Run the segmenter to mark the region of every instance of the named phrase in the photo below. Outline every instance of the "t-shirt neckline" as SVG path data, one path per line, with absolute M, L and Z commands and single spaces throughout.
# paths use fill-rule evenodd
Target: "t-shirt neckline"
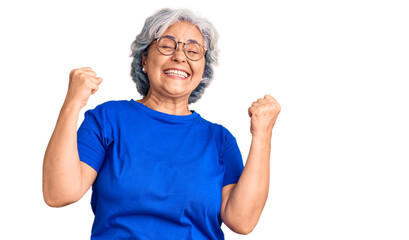
M 174 115 L 161 112 L 150 108 L 141 103 L 136 101 L 133 99 L 129 100 L 131 103 L 131 104 L 135 106 L 147 114 L 153 117 L 162 119 L 167 120 L 174 120 L 179 121 L 177 120 L 183 121 L 190 120 L 200 116 L 196 111 L 192 110 L 191 109 L 192 114 L 186 115 Z

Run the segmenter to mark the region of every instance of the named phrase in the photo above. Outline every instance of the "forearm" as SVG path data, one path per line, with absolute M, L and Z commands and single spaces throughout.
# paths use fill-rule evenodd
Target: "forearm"
M 75 201 L 76 196 L 81 192 L 81 170 L 77 146 L 77 124 L 79 113 L 81 109 L 80 107 L 73 105 L 66 105 L 65 102 L 61 110 L 55 128 L 48 145 L 45 153 L 43 165 L 43 193 L 44 199 L 49 206 L 63 206 Z
M 265 135 L 261 135 L 253 136 L 247 161 L 241 176 L 237 184 L 234 188 L 227 202 L 224 214 L 229 219 L 237 226 L 240 226 L 240 229 L 245 229 L 244 232 L 250 232 L 254 228 L 258 221 L 267 199 L 269 187 L 270 163 L 271 139 L 271 134 L 266 133 Z

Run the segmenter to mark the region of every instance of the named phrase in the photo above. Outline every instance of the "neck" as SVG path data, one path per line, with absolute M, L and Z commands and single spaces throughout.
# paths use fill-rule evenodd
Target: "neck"
M 156 111 L 157 111 L 173 115 L 188 115 L 192 114 L 189 109 L 188 104 L 188 99 L 174 99 L 163 97 L 159 97 L 154 95 L 149 92 L 145 98 L 136 101 Z

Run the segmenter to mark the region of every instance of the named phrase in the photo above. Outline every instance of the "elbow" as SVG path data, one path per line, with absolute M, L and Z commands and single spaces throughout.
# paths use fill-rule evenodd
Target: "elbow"
M 51 207 L 60 208 L 58 207 L 63 207 L 76 202 L 81 198 L 80 193 L 80 189 L 70 186 L 68 187 L 57 184 L 51 181 L 44 181 L 43 179 L 43 199 L 46 204 Z
M 46 197 L 44 197 L 44 202 L 50 207 L 58 208 L 66 206 L 75 202 L 77 201 L 72 201 L 54 198 Z
M 246 235 L 250 234 L 254 229 L 255 227 L 253 226 L 246 225 L 242 226 L 235 227 L 233 231 L 237 233 L 237 234 Z
M 245 235 L 247 235 L 251 233 L 254 229 L 256 224 L 252 224 L 248 219 L 242 218 L 241 219 L 237 218 L 232 218 L 228 219 L 224 219 L 224 221 L 223 221 L 227 227 L 228 227 L 234 232 L 238 234 Z
M 52 207 L 56 208 L 66 206 L 62 204 L 57 201 L 54 200 L 49 198 L 44 197 L 44 202 L 50 207 Z
M 80 199 L 71 195 L 66 195 L 54 193 L 47 191 L 43 191 L 43 199 L 44 201 L 48 206 L 56 208 L 63 207 L 76 202 Z
M 61 201 L 59 201 L 56 199 L 51 198 L 47 197 L 44 197 L 44 201 L 46 205 L 47 204 L 50 208 L 51 207 L 57 208 L 67 206 L 69 203 L 68 204 Z

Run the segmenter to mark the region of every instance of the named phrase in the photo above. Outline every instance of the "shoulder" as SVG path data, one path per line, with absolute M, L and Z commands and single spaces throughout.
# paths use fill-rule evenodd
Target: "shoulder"
M 206 125 L 211 129 L 213 133 L 215 138 L 224 139 L 224 140 L 234 138 L 233 134 L 232 133 L 228 128 L 221 124 L 216 122 L 211 121 L 204 119 L 201 115 L 199 122 L 201 124 Z
M 129 113 L 129 102 L 125 100 L 110 100 L 105 102 L 104 102 L 97 105 L 86 110 L 84 114 L 85 119 L 88 118 L 95 119 L 95 121 L 100 123 L 102 124 L 106 124 L 110 123 L 113 124 L 122 118 L 124 114 Z
M 215 136 L 216 136 L 224 141 L 229 141 L 234 138 L 234 137 L 230 130 L 226 127 L 220 124 L 216 123 L 214 123 L 214 130 Z
M 215 132 L 219 133 L 223 132 L 227 130 L 228 131 L 223 125 L 215 121 L 209 120 L 208 119 L 203 117 L 203 116 L 199 114 L 200 117 L 199 117 L 197 122 L 200 124 L 205 125 L 212 128 Z
M 109 100 L 104 102 L 94 107 L 96 108 L 93 109 L 104 110 L 113 110 L 122 108 L 130 106 L 129 105 L 129 101 L 127 100 Z
M 211 122 L 202 118 L 201 118 L 199 123 L 207 125 L 207 127 L 212 133 L 213 140 L 215 143 L 219 153 L 219 157 L 224 152 L 226 148 L 227 148 L 235 142 L 236 140 L 235 138 L 229 129 L 223 125 L 219 123 Z
M 110 100 L 99 104 L 92 108 L 92 107 L 87 110 L 88 111 L 95 113 L 98 113 L 105 116 L 123 112 L 128 108 L 129 108 L 129 101 L 125 100 Z

